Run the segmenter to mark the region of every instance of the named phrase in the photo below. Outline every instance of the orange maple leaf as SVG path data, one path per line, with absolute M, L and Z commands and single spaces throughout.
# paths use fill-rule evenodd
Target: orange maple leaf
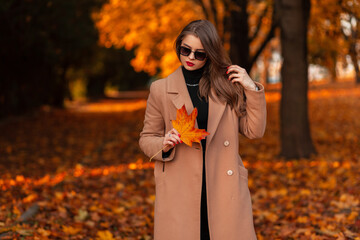
M 194 127 L 195 126 L 195 122 L 197 115 L 197 108 L 194 108 L 191 114 L 189 115 L 188 115 L 184 104 L 182 108 L 177 110 L 177 115 L 176 120 L 172 120 L 173 127 L 178 131 L 181 136 L 180 139 L 186 144 L 191 147 L 192 146 L 192 142 L 196 142 L 200 143 L 200 141 L 210 134 L 203 129 L 199 129 Z
M 207 135 L 211 134 L 202 129 L 198 129 L 193 126 L 195 126 L 195 122 L 197 115 L 197 108 L 194 108 L 191 114 L 189 115 L 188 115 L 184 104 L 181 109 L 177 109 L 177 115 L 176 120 L 172 120 L 173 128 L 174 128 L 178 131 L 181 136 L 180 139 L 186 144 L 191 147 L 192 147 L 192 142 L 196 142 L 200 143 L 201 139 L 204 139 Z M 150 162 L 159 152 L 163 150 L 166 146 L 162 149 L 161 149 L 150 158 Z

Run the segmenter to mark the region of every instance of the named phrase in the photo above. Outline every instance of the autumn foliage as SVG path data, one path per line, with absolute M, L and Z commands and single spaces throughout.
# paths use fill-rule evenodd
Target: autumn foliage
M 173 46 L 175 39 L 185 25 L 189 22 L 203 17 L 200 7 L 191 1 L 181 0 L 159 0 L 155 1 L 141 0 L 124 1 L 112 0 L 105 4 L 98 13 L 94 14 L 94 18 L 96 21 L 96 25 L 99 30 L 101 44 L 107 47 L 115 46 L 119 48 L 123 47 L 128 50 L 135 48 L 136 57 L 130 62 L 136 71 L 144 71 L 152 75 L 157 74 L 158 69 L 161 69 L 161 76 L 167 76 L 179 66 L 179 62 L 175 53 Z
M 142 154 L 138 146 L 139 133 L 142 129 L 146 100 L 108 101 L 82 105 L 72 105 L 66 110 L 56 110 L 49 108 L 21 117 L 9 118 L 0 123 L 0 239 L 124 239 L 131 240 L 140 239 L 151 240 L 153 231 L 153 207 L 155 196 L 153 172 L 154 163 L 148 163 L 148 158 Z M 279 91 L 268 87 L 266 95 L 268 112 L 267 128 L 263 139 L 250 140 L 240 136 L 239 148 L 244 164 L 249 171 L 249 186 L 252 198 L 255 227 L 258 239 L 277 239 L 352 240 L 359 239 L 360 225 L 360 157 L 359 139 L 360 133 L 360 88 L 352 85 L 334 86 L 312 86 L 309 92 L 309 106 L 312 135 L 319 154 L 308 159 L 286 161 L 277 156 L 279 149 Z

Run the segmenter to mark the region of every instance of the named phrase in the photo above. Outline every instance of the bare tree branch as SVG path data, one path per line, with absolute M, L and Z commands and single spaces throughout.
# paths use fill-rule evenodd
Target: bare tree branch
M 201 0 L 194 0 L 195 2 L 196 3 L 200 5 L 202 9 L 206 19 L 209 19 L 209 14 L 207 10 L 203 1 Z
M 358 22 L 360 21 L 360 16 L 357 16 L 354 11 L 353 11 L 350 9 L 349 9 L 340 3 L 340 6 L 343 11 L 348 14 L 349 14 L 356 19 L 357 23 Z
M 272 23 L 271 28 L 263 42 L 257 50 L 255 54 L 252 56 L 249 62 L 250 69 L 256 61 L 259 56 L 265 48 L 270 41 L 274 36 L 276 28 L 279 26 L 279 13 L 278 8 L 279 6 L 274 5 L 279 2 L 275 1 L 273 8 L 272 21 Z
M 214 23 L 216 27 L 218 27 L 217 14 L 216 6 L 214 0 L 210 0 L 210 5 L 212 6 L 210 6 L 212 13 L 214 17 Z
M 265 48 L 270 41 L 274 36 L 275 31 L 278 25 L 277 23 L 273 22 L 273 23 L 270 30 L 260 47 L 259 47 L 254 55 L 255 56 L 252 56 L 249 63 L 250 68 L 251 70 L 251 68 L 259 56 Z
M 268 5 L 263 12 L 260 17 L 255 31 L 253 35 L 249 38 L 249 41 L 252 42 L 258 35 L 263 24 L 263 18 L 267 15 L 270 8 L 269 5 Z

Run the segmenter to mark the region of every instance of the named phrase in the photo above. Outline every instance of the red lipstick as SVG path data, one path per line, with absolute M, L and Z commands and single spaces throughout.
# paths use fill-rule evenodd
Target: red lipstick
M 191 67 L 192 66 L 194 66 L 194 63 L 187 61 L 186 60 L 186 64 Z

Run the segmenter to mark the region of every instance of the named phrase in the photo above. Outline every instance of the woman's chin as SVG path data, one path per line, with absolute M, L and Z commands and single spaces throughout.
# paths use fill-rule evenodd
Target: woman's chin
M 184 68 L 189 71 L 193 71 L 202 68 L 196 65 L 190 66 L 185 63 L 184 65 L 183 63 Z

